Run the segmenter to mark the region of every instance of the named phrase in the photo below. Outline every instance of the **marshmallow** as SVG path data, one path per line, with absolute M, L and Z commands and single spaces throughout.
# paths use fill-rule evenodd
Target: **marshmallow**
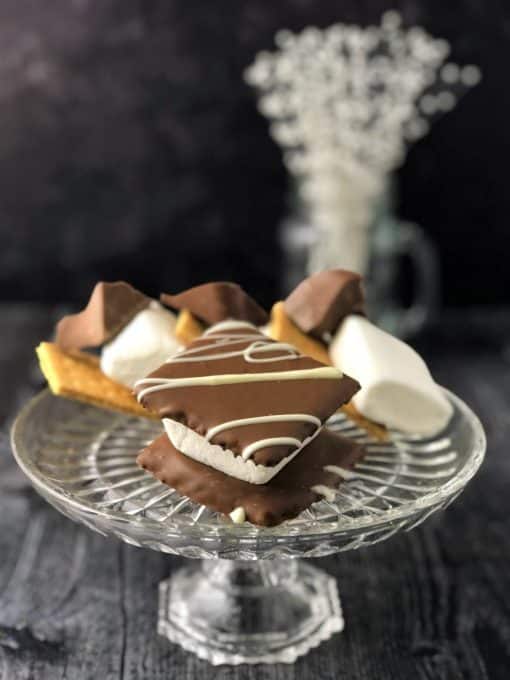
M 236 455 L 230 449 L 224 448 L 219 445 L 209 443 L 205 438 L 181 423 L 164 417 L 162 421 L 169 439 L 173 446 L 179 451 L 190 458 L 215 469 L 229 476 L 254 484 L 265 484 L 271 479 L 289 462 L 297 455 L 308 441 L 289 455 L 281 460 L 275 466 L 267 466 L 255 463 L 252 459 L 244 460 L 241 455 Z
M 116 381 L 132 389 L 136 381 L 143 378 L 156 369 L 179 350 L 180 346 L 175 336 L 176 317 L 173 313 L 165 309 L 157 302 L 153 300 L 147 308 L 137 314 L 121 331 L 113 340 L 103 346 L 100 365 L 103 372 Z
M 335 366 L 350 375 L 355 376 L 362 386 L 360 391 L 353 398 L 354 407 L 364 416 L 374 421 L 405 432 L 433 436 L 446 426 L 454 409 L 438 385 L 434 381 L 423 359 L 407 344 L 378 328 L 361 316 L 351 315 L 346 318 L 337 331 L 329 348 L 331 360 Z

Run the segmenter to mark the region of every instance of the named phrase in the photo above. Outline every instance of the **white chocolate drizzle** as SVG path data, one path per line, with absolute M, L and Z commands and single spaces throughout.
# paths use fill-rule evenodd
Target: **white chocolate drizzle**
M 324 367 L 291 371 L 236 374 L 228 374 L 179 378 L 146 378 L 136 382 L 135 387 L 145 387 L 138 393 L 138 400 L 141 401 L 147 395 L 154 392 L 181 387 L 208 386 L 218 386 L 230 384 L 299 380 L 306 379 L 339 379 L 338 371 L 332 367 Z
M 279 415 L 271 415 L 240 419 L 225 422 L 209 429 L 205 437 L 208 442 L 215 436 L 222 431 L 239 427 L 256 424 L 263 424 L 277 422 L 308 422 L 314 425 L 316 429 L 314 435 L 321 429 L 322 424 L 319 418 L 312 415 L 304 414 L 283 414 Z M 290 437 L 274 437 L 265 439 L 259 440 L 244 448 L 241 455 L 244 460 L 248 460 L 258 449 L 269 447 L 283 445 L 290 445 L 300 449 L 313 438 L 311 437 L 307 438 L 304 442 L 298 439 Z
M 222 431 L 236 427 L 261 423 L 284 422 L 300 421 L 305 422 L 309 422 L 319 427 L 321 426 L 321 422 L 316 416 L 305 414 L 283 414 L 279 415 L 273 415 L 254 417 L 228 421 L 226 422 L 211 428 L 207 431 L 206 438 L 208 442 L 217 434 Z

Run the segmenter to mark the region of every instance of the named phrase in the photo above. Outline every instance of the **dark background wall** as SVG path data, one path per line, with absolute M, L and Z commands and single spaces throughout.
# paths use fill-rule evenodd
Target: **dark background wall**
M 0 299 L 83 300 L 97 278 L 126 278 L 153 295 L 161 289 L 175 290 L 211 278 L 235 278 L 267 303 L 277 294 L 280 258 L 275 229 L 283 212 L 286 179 L 278 150 L 268 136 L 264 119 L 256 112 L 253 93 L 242 81 L 242 72 L 259 49 L 271 48 L 274 32 L 283 27 L 298 30 L 309 24 L 325 26 L 336 21 L 376 23 L 383 9 L 401 8 L 406 24 L 418 23 L 452 43 L 452 58 L 459 63 L 478 63 L 484 71 L 484 82 L 467 96 L 457 110 L 437 123 L 431 134 L 414 148 L 399 175 L 402 216 L 420 222 L 439 246 L 442 260 L 445 304 L 452 305 L 509 301 L 510 275 L 507 250 L 510 203 L 508 160 L 510 149 L 508 66 L 510 55 L 510 4 L 501 0 L 452 0 L 447 3 L 418 0 L 390 3 L 379 0 L 278 0 L 219 0 L 212 2 L 175 0 L 4 0 L 0 5 Z

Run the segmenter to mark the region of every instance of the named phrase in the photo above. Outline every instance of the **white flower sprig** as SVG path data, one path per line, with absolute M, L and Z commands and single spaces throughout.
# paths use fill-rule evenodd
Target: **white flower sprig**
M 387 175 L 403 162 L 409 144 L 427 133 L 431 121 L 441 114 L 453 109 L 462 93 L 479 82 L 481 75 L 478 67 L 445 63 L 450 51 L 449 44 L 444 40 L 433 38 L 420 27 L 402 28 L 400 15 L 394 11 L 384 13 L 380 26 L 362 27 L 338 23 L 324 30 L 308 26 L 299 35 L 283 29 L 274 37 L 278 48 L 275 52 L 260 52 L 245 73 L 245 80 L 260 92 L 259 109 L 271 122 L 270 133 L 284 151 L 284 162 L 290 173 L 300 179 L 300 192 L 309 207 L 312 218 L 317 227 L 331 236 L 333 231 L 366 227 L 370 219 L 373 200 L 379 195 Z
M 361 27 L 342 24 L 336 24 L 324 30 L 308 27 L 298 35 L 284 29 L 278 32 L 275 39 L 279 49 L 273 53 L 261 52 L 245 73 L 246 81 L 261 91 L 259 110 L 272 121 L 271 132 L 274 138 L 287 152 L 285 159 L 290 171 L 298 174 L 310 171 L 318 160 L 308 158 L 310 150 L 327 160 L 334 153 L 336 163 L 355 162 L 381 172 L 391 171 L 404 159 L 406 144 L 420 138 L 428 132 L 430 119 L 454 108 L 460 94 L 480 80 L 480 72 L 477 66 L 460 67 L 451 63 L 444 64 L 451 48 L 445 40 L 433 38 L 420 27 L 402 29 L 400 14 L 390 10 L 384 14 L 380 26 Z

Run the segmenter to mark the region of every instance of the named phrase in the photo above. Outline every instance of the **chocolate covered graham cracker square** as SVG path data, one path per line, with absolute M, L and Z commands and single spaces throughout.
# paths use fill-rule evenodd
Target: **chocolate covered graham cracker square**
M 319 432 L 326 419 L 340 406 L 350 400 L 359 388 L 358 383 L 338 370 L 303 355 L 292 345 L 273 341 L 249 323 L 228 321 L 216 325 L 134 387 L 141 403 L 162 418 L 171 442 L 186 455 L 235 477 L 257 484 L 266 483 Z
M 176 449 L 165 434 L 160 436 L 140 453 L 137 459 L 138 464 L 160 480 L 191 500 L 227 515 L 240 508 L 249 522 L 263 526 L 274 526 L 294 517 L 323 497 L 333 495 L 347 473 L 364 454 L 364 447 L 324 428 L 312 442 L 275 477 L 263 485 L 255 485 L 229 476 L 208 466 L 193 460 Z

